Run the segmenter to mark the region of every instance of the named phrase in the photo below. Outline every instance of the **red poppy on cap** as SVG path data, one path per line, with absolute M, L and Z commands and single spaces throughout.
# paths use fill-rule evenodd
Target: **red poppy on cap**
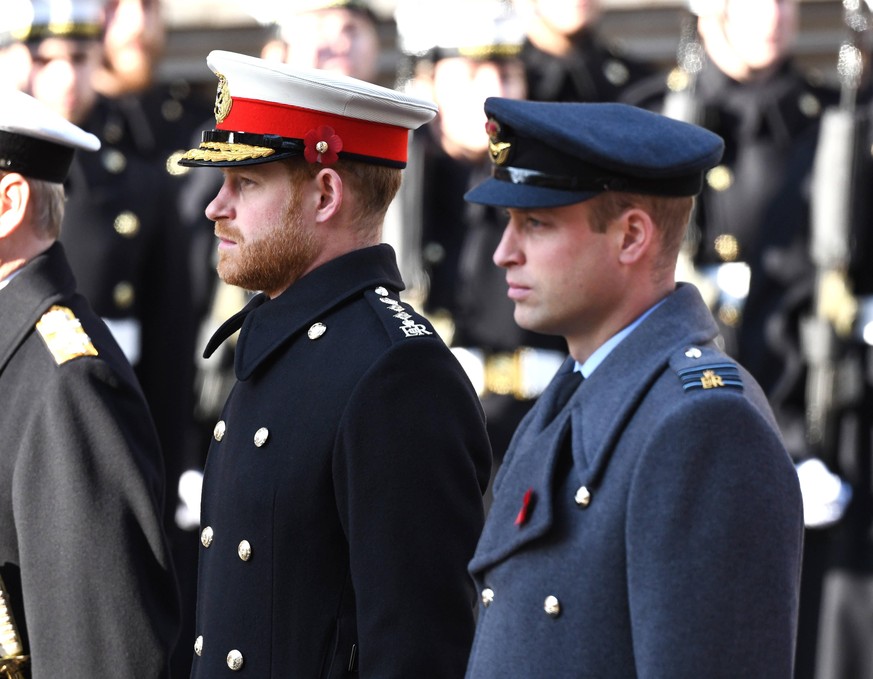
M 328 165 L 335 163 L 339 158 L 338 154 L 343 148 L 342 139 L 337 135 L 332 127 L 325 125 L 307 132 L 304 137 L 304 156 L 307 162 Z

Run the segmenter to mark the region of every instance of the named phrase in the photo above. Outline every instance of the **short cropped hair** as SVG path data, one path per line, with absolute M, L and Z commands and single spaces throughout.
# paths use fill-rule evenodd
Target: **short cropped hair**
M 399 190 L 402 177 L 400 169 L 342 159 L 330 166 L 340 175 L 345 184 L 355 196 L 359 212 L 358 221 L 362 238 L 367 241 L 377 238 L 389 206 Z M 307 179 L 313 179 L 324 166 L 317 163 L 309 163 L 299 158 L 293 158 L 285 161 L 292 174 L 292 179 L 301 177 Z
M 42 239 L 56 240 L 60 235 L 61 225 L 65 210 L 65 191 L 62 184 L 26 177 L 25 178 L 30 188 L 30 198 L 25 218 L 33 226 L 35 235 Z M 4 171 L 0 171 L 0 178 L 11 173 Z
M 670 197 L 609 191 L 600 194 L 591 204 L 592 214 L 592 229 L 603 233 L 609 224 L 627 210 L 633 208 L 638 208 L 649 214 L 660 233 L 660 254 L 655 264 L 658 269 L 673 270 L 689 223 L 694 205 L 694 197 Z

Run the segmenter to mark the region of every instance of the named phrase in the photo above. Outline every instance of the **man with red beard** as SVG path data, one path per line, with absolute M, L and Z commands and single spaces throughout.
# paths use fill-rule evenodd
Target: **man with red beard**
M 409 131 L 432 119 L 436 106 L 363 81 L 225 52 L 212 52 L 206 62 L 219 77 L 215 129 L 203 133 L 203 143 L 183 156 L 182 164 L 222 168 L 223 185 L 206 210 L 219 240 L 218 273 L 226 283 L 261 292 L 218 330 L 206 347 L 207 356 L 238 330 L 234 387 L 215 426 L 205 471 L 202 502 L 194 679 L 218 677 L 242 669 L 257 677 L 339 677 L 356 671 L 358 677 L 462 677 L 473 634 L 472 587 L 465 570 L 483 523 L 482 493 L 488 480 L 490 454 L 481 408 L 463 370 L 426 320 L 398 298 L 403 286 L 391 247 L 380 243 L 382 219 L 400 184 L 400 169 L 405 166 Z

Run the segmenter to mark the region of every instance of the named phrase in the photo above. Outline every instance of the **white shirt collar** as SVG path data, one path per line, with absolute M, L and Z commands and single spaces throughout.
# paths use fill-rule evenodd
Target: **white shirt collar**
M 594 371 L 621 342 L 629 335 L 656 309 L 663 304 L 665 300 L 661 300 L 642 314 L 634 321 L 614 335 L 598 348 L 582 365 L 577 360 L 574 370 L 581 373 L 586 380 Z

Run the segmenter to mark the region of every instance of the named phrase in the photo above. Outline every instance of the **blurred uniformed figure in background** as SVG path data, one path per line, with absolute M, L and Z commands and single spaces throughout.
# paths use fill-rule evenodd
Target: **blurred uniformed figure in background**
M 698 282 L 717 319 L 725 349 L 755 376 L 767 395 L 791 455 L 798 463 L 810 455 L 806 424 L 805 369 L 800 319 L 808 307 L 813 270 L 809 258 L 813 166 L 823 110 L 836 102 L 837 93 L 800 70 L 792 55 L 797 35 L 800 9 L 796 0 L 705 0 L 690 3 L 696 30 L 687 32 L 680 47 L 679 64 L 664 78 L 650 80 L 627 94 L 627 100 L 703 125 L 724 137 L 726 148 L 722 163 L 708 172 L 686 245 L 687 264 L 678 276 Z M 798 679 L 813 675 L 822 550 L 822 535 L 810 530 L 806 534 L 796 671 Z M 807 526 L 815 529 L 832 520 L 813 507 L 815 493 L 807 474 L 802 475 Z
M 161 378 L 166 383 L 146 386 L 150 397 L 167 388 L 171 393 L 154 406 L 162 423 L 161 430 L 166 456 L 168 484 L 166 522 L 181 588 L 184 638 L 193 630 L 197 551 L 196 522 L 190 516 L 199 499 L 199 485 L 185 472 L 202 468 L 203 445 L 197 434 L 194 413 L 195 319 L 193 311 L 203 284 L 192 272 L 204 266 L 200 253 L 192 251 L 191 232 L 180 228 L 175 199 L 185 187 L 186 169 L 175 163 L 209 114 L 212 106 L 212 91 L 205 96 L 184 79 L 176 76 L 164 82 L 157 79 L 167 37 L 161 0 L 106 0 L 101 63 L 91 76 L 94 88 L 106 102 L 96 108 L 91 126 L 114 151 L 147 163 L 149 175 L 157 176 L 161 186 L 160 200 L 140 190 L 129 193 L 123 200 L 131 202 L 131 211 L 139 217 L 146 200 L 159 205 L 154 218 L 165 222 L 161 229 L 178 251 L 171 254 L 174 268 L 165 283 L 146 277 L 145 284 L 175 297 L 166 308 L 167 318 L 159 323 L 168 344 L 164 347 L 166 366 L 174 371 Z M 186 644 L 178 649 L 173 660 L 173 675 L 186 676 L 190 671 L 190 650 Z
M 601 35 L 599 24 L 602 13 L 600 0 L 515 0 L 515 5 L 525 26 L 526 38 L 521 55 L 525 68 L 529 99 L 537 101 L 588 102 L 616 101 L 627 87 L 652 74 L 654 70 L 649 65 L 622 52 Z
M 212 679 L 234 669 L 261 678 L 330 676 L 451 678 L 462 676 L 473 632 L 473 591 L 465 570 L 483 522 L 482 495 L 489 477 L 490 453 L 481 407 L 465 373 L 429 323 L 398 297 L 403 285 L 392 248 L 380 242 L 382 222 L 407 160 L 408 132 L 433 118 L 435 104 L 354 79 L 218 50 L 206 60 L 219 79 L 215 126 L 180 162 L 222 169 L 224 183 L 206 211 L 218 238 L 218 273 L 227 284 L 261 292 L 222 325 L 206 345 L 205 356 L 239 330 L 234 366 L 237 380 L 215 426 L 204 476 L 194 678 Z
M 173 77 L 164 82 L 157 80 L 166 40 L 166 31 L 162 9 L 162 0 L 106 0 L 103 60 L 93 77 L 94 87 L 99 93 L 115 101 L 115 119 L 107 122 L 107 132 L 113 144 L 120 146 L 126 141 L 137 153 L 151 157 L 165 165 L 169 172 L 182 174 L 171 155 L 185 150 L 192 135 L 209 113 L 212 95 L 196 91 L 189 82 L 180 77 Z
M 519 58 L 523 38 L 522 25 L 508 3 L 497 0 L 466 0 L 426 4 L 411 0 L 399 4 L 396 14 L 400 44 L 411 65 L 410 90 L 434 100 L 440 108 L 436 120 L 414 132 L 410 164 L 398 198 L 389 214 L 392 244 L 399 240 L 401 270 L 410 289 L 404 295 L 421 303 L 468 372 L 484 406 L 496 469 L 517 425 L 567 355 L 562 339 L 521 330 L 512 318 L 512 304 L 505 294 L 505 274 L 490 259 L 505 225 L 505 214 L 496 208 L 465 203 L 463 194 L 491 173 L 482 103 L 489 95 L 520 99 L 526 96 L 523 62 Z
M 780 388 L 787 371 L 795 370 L 799 360 L 796 336 L 792 341 L 785 331 L 785 312 L 792 304 L 785 294 L 807 263 L 805 245 L 797 242 L 797 233 L 805 233 L 809 222 L 809 182 L 822 107 L 834 101 L 836 92 L 815 84 L 797 68 L 791 55 L 799 25 L 797 0 L 707 0 L 691 5 L 698 14 L 697 29 L 703 49 L 694 68 L 681 64 L 665 78 L 658 76 L 626 93 L 626 101 L 665 112 L 677 95 L 690 101 L 683 109 L 692 120 L 723 136 L 726 146 L 723 162 L 708 172 L 687 246 L 694 266 L 722 330 L 726 350 L 748 368 L 764 388 L 779 419 Z M 795 454 L 803 445 L 803 433 L 780 421 L 789 449 Z
M 178 634 L 178 602 L 172 565 L 161 522 L 164 481 L 159 443 L 147 405 L 129 363 L 108 330 L 76 288 L 76 282 L 58 238 L 64 211 L 64 182 L 75 150 L 97 151 L 101 142 L 23 92 L 6 90 L 0 110 L 0 402 L 0 517 L 0 677 L 54 679 L 61 677 L 168 677 L 170 652 Z
M 869 643 L 873 633 L 873 269 L 870 264 L 873 253 L 873 193 L 873 83 L 869 67 L 873 35 L 870 3 L 846 1 L 842 4 L 846 28 L 836 59 L 841 88 L 839 105 L 825 109 L 817 145 L 812 184 L 812 217 L 808 244 L 811 271 L 796 287 L 806 304 L 800 327 L 805 367 L 800 384 L 806 387 L 800 404 L 807 419 L 808 456 L 798 468 L 803 483 L 805 506 L 809 511 L 805 568 L 806 628 L 797 656 L 804 661 L 797 674 L 798 679 L 870 679 L 873 675 L 873 658 Z
M 346 75 L 370 82 L 377 82 L 379 78 L 379 60 L 381 49 L 378 18 L 367 2 L 360 0 L 296 0 L 279 6 L 272 2 L 266 6 L 267 12 L 263 16 L 275 24 L 275 36 L 264 45 L 261 51 L 261 58 L 282 62 L 297 67 L 310 67 Z
M 176 161 L 211 114 L 213 92 L 204 92 L 183 78 L 175 76 L 160 80 L 160 67 L 166 43 L 166 29 L 163 12 L 164 0 L 106 0 L 103 60 L 93 77 L 95 89 L 113 102 L 109 116 L 103 125 L 104 135 L 117 148 L 151 159 L 177 179 L 169 185 L 180 193 L 188 170 L 179 166 Z M 190 290 L 191 297 L 197 301 L 203 294 L 199 287 L 203 283 L 198 279 L 193 279 Z M 191 262 L 199 264 L 198 253 L 192 253 Z
M 571 354 L 518 428 L 494 484 L 494 500 L 470 568 L 482 593 L 476 634 L 467 671 L 469 679 L 553 677 L 675 678 L 791 677 L 796 629 L 803 523 L 799 482 L 764 396 L 754 379 L 716 346 L 717 327 L 694 285 L 674 283 L 676 258 L 703 175 L 722 157 L 723 141 L 711 132 L 635 107 L 612 103 L 555 103 L 492 99 L 485 102 L 494 173 L 466 195 L 467 200 L 507 208 L 510 218 L 493 258 L 503 269 L 519 326 L 565 337 Z

